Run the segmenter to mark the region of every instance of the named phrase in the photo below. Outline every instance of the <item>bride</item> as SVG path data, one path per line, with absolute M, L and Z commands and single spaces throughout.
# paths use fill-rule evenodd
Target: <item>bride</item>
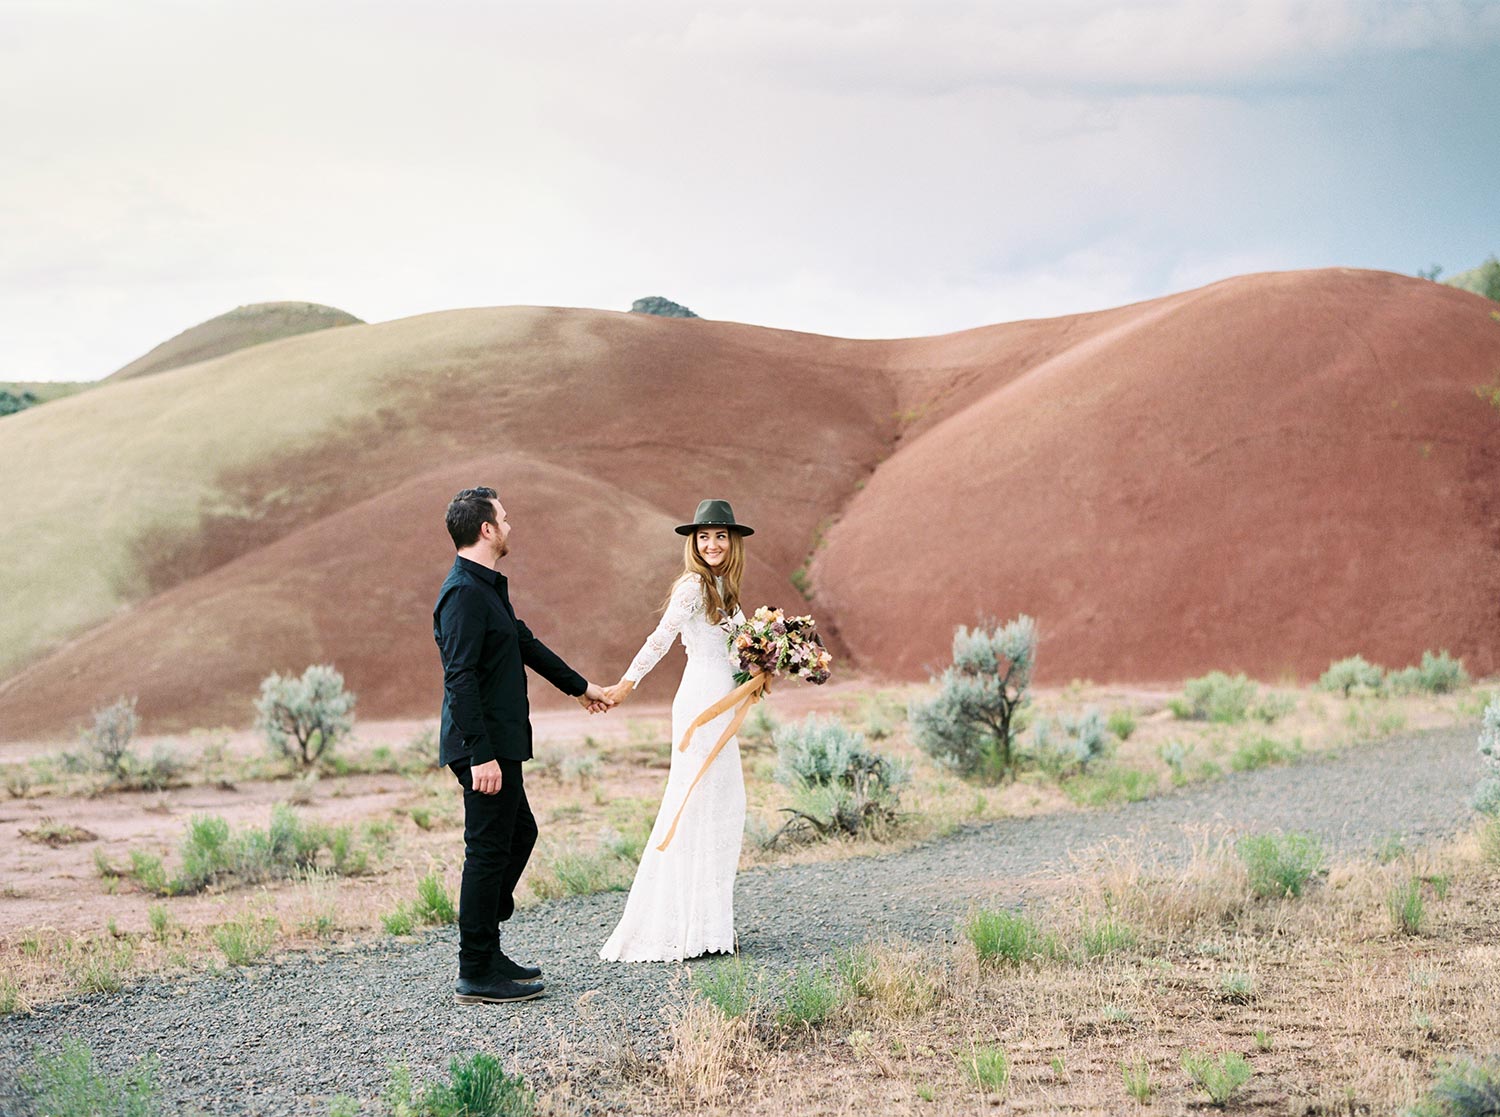
M 671 766 L 662 803 L 618 925 L 599 954 L 605 961 L 675 961 L 712 953 L 732 953 L 736 948 L 733 914 L 733 889 L 742 841 L 746 801 L 737 740 L 731 739 L 709 768 L 683 809 L 683 800 L 704 760 L 730 722 L 732 710 L 696 730 L 686 752 L 677 747 L 693 719 L 736 687 L 728 637 L 745 619 L 739 608 L 739 589 L 744 567 L 744 539 L 753 529 L 737 523 L 728 501 L 704 499 L 691 522 L 674 529 L 685 537 L 684 569 L 674 583 L 663 616 L 619 682 L 604 692 L 612 703 L 622 702 L 680 635 L 688 658 L 672 707 Z M 681 807 L 682 813 L 670 845 L 659 849 Z

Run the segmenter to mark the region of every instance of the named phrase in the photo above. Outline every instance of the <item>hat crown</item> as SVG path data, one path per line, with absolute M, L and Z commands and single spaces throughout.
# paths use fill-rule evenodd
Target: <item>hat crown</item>
M 735 519 L 731 505 L 727 501 L 716 499 L 707 499 L 700 502 L 693 518 L 693 523 L 698 525 L 733 524 Z

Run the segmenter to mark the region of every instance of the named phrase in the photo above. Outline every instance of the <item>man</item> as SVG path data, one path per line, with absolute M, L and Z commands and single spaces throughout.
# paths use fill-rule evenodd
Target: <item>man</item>
M 506 579 L 496 568 L 508 551 L 509 524 L 505 510 L 491 487 L 459 491 L 446 510 L 446 526 L 458 552 L 434 608 L 434 634 L 445 670 L 439 762 L 450 767 L 463 787 L 465 852 L 459 906 L 460 951 L 455 1000 L 461 1004 L 524 1001 L 542 994 L 541 969 L 513 961 L 500 950 L 499 925 L 514 913 L 514 890 L 537 840 L 537 827 L 524 790 L 522 762 L 533 757 L 525 669 L 529 667 L 594 713 L 608 708 L 601 689 L 589 683 L 533 635 L 511 608 Z

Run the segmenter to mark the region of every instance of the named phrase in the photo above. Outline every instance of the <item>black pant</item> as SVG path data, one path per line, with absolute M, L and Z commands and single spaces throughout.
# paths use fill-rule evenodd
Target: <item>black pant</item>
M 509 919 L 514 911 L 514 891 L 537 840 L 538 829 L 525 792 L 521 762 L 501 759 L 502 789 L 491 796 L 473 790 L 470 758 L 459 758 L 449 766 L 463 787 L 465 855 L 459 901 L 459 976 L 469 979 L 484 979 L 499 948 L 498 923 Z

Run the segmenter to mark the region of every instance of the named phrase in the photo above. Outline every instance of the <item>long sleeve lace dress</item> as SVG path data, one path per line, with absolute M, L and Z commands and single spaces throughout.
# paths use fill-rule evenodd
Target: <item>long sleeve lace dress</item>
M 701 577 L 689 574 L 677 582 L 662 618 L 624 675 L 636 683 L 656 665 L 680 633 L 688 659 L 672 706 L 671 764 L 662 803 L 618 925 L 600 952 L 601 959 L 625 961 L 672 961 L 734 950 L 733 890 L 744 828 L 746 799 L 737 740 L 731 738 L 689 798 L 672 842 L 664 852 L 658 850 L 698 770 L 732 717 L 732 710 L 697 730 L 685 753 L 676 748 L 688 726 L 702 712 L 733 689 L 735 665 L 728 650 L 728 626 L 709 624 L 704 607 Z M 745 618 L 737 611 L 730 621 L 741 625 Z

